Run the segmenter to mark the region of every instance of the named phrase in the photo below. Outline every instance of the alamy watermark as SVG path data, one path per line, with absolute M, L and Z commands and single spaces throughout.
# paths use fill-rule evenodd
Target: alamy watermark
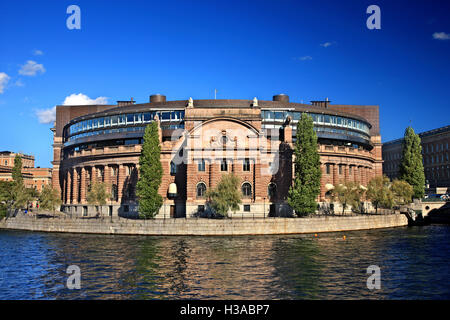
M 66 284 L 67 288 L 71 290 L 76 289 L 81 289 L 81 272 L 80 268 L 76 265 L 71 265 L 67 268 L 66 273 L 71 275 L 67 278 Z
M 77 29 L 81 29 L 81 10 L 79 6 L 75 5 L 71 5 L 67 7 L 66 13 L 71 15 L 67 18 L 66 23 L 66 25 L 69 30 Z
M 370 265 L 367 269 L 367 274 L 371 274 L 370 275 L 367 280 L 366 284 L 368 289 L 371 290 L 377 289 L 381 289 L 381 271 L 379 266 L 375 265 Z
M 371 5 L 367 7 L 366 13 L 371 15 L 367 18 L 366 25 L 369 30 L 380 29 L 381 29 L 381 11 L 379 6 L 375 5 Z

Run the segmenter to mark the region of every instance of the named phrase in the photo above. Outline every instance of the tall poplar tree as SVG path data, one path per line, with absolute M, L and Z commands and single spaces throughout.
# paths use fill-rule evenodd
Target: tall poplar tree
M 303 112 L 297 126 L 296 141 L 294 150 L 295 158 L 295 171 L 293 183 L 289 190 L 288 202 L 298 216 L 304 216 L 315 211 L 317 207 L 316 199 L 320 192 L 320 181 L 321 177 L 320 158 L 318 151 L 317 136 L 313 128 L 313 122 L 312 117 Z
M 402 157 L 400 165 L 400 179 L 409 183 L 413 188 L 414 194 L 414 198 L 421 198 L 424 196 L 425 178 L 422 155 L 421 139 L 414 131 L 412 127 L 408 127 L 405 131 L 404 139 L 402 145 Z
M 137 184 L 136 193 L 139 198 L 139 216 L 142 218 L 153 218 L 158 212 L 164 201 L 158 191 L 162 181 L 163 168 L 160 159 L 161 148 L 159 142 L 158 123 L 154 121 L 146 127 L 144 135 L 144 140 L 139 161 L 140 169 L 139 167 L 140 176 Z

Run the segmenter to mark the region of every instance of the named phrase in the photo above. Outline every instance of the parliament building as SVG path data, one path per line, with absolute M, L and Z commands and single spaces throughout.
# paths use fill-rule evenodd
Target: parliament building
M 287 215 L 291 212 L 287 202 L 288 191 L 293 181 L 293 150 L 296 139 L 296 125 L 302 113 L 307 113 L 313 118 L 315 131 L 318 138 L 322 174 L 321 189 L 317 202 L 327 202 L 333 186 L 346 181 L 354 181 L 365 186 L 372 177 L 382 174 L 382 160 L 378 105 L 346 105 L 332 104 L 329 100 L 313 101 L 309 104 L 290 102 L 288 96 L 283 94 L 275 95 L 272 101 L 252 100 L 188 100 L 167 101 L 164 95 L 156 94 L 150 96 L 149 102 L 137 104 L 134 100 L 118 101 L 116 105 L 56 106 L 56 122 L 52 130 L 54 134 L 53 187 L 60 192 L 64 212 L 84 217 L 94 215 L 98 209 L 86 201 L 89 186 L 96 182 L 104 182 L 111 196 L 101 210 L 103 216 L 136 216 L 138 212 L 138 201 L 135 190 L 139 175 L 139 160 L 145 127 L 154 120 L 158 123 L 163 171 L 163 177 L 159 192 L 165 201 L 156 217 L 161 218 L 192 217 L 208 213 L 206 192 L 217 185 L 223 174 L 233 173 L 239 177 L 243 203 L 235 214 L 241 217 L 257 217 Z

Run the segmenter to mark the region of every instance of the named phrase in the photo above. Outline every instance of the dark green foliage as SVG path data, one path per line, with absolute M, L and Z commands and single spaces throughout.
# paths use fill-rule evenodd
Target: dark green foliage
M 155 121 L 147 125 L 144 136 L 144 141 L 139 161 L 139 171 L 140 175 L 137 184 L 136 193 L 139 198 L 139 214 L 141 218 L 153 218 L 158 212 L 164 201 L 158 191 L 162 181 L 163 168 L 160 159 L 161 148 L 159 142 L 158 125 L 156 121 Z
M 294 153 L 295 157 L 295 175 L 293 183 L 289 191 L 288 202 L 298 216 L 304 216 L 314 212 L 317 207 L 316 199 L 320 192 L 320 181 L 321 177 L 320 158 L 318 151 L 317 136 L 313 129 L 313 119 L 307 114 L 303 112 L 297 126 L 297 133 Z
M 0 180 L 0 219 L 4 218 L 6 215 L 7 210 L 10 204 L 11 204 L 12 196 L 13 182 Z
M 235 211 L 239 209 L 239 205 L 241 202 L 241 191 L 239 188 L 240 180 L 236 175 L 232 174 L 228 174 L 226 175 L 222 175 L 221 179 L 218 185 L 214 188 L 208 191 L 206 195 L 208 198 L 208 205 L 212 208 L 214 212 L 224 217 L 227 217 L 229 210 Z
M 29 191 L 25 188 L 22 175 L 22 162 L 21 158 L 19 154 L 17 154 L 14 161 L 14 166 L 12 170 L 13 185 L 12 186 L 12 192 L 11 197 L 12 195 L 11 203 L 13 208 L 18 209 L 24 208 L 26 206 L 27 202 L 31 200 L 31 195 Z
M 413 188 L 414 194 L 414 198 L 421 199 L 424 195 L 425 181 L 425 177 L 422 156 L 422 150 L 420 137 L 419 137 L 410 126 L 405 131 L 404 139 L 402 147 L 402 159 L 400 165 L 400 179 L 405 181 L 410 184 Z

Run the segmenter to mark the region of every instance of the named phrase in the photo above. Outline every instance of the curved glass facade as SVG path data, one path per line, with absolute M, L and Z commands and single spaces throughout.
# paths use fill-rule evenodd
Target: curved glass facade
M 146 125 L 152 121 L 157 115 L 160 120 L 162 129 L 184 129 L 185 110 L 178 110 L 166 111 L 160 110 L 158 111 L 153 111 L 129 113 L 107 116 L 100 116 L 96 118 L 78 121 L 66 127 L 64 133 L 64 142 L 75 142 L 75 140 L 86 137 L 93 136 L 117 133 L 138 132 L 143 134 Z M 332 115 L 313 113 L 307 113 L 313 117 L 314 124 L 314 128 L 319 137 L 323 136 L 328 138 L 333 135 L 340 139 L 351 139 L 355 137 L 366 142 L 370 141 L 370 125 L 366 122 L 347 117 Z M 278 110 L 261 110 L 262 129 L 277 129 L 281 128 L 287 117 L 291 117 L 292 123 L 296 124 L 300 118 L 302 112 L 298 111 Z M 296 127 L 294 124 L 293 129 L 293 134 L 295 137 Z

